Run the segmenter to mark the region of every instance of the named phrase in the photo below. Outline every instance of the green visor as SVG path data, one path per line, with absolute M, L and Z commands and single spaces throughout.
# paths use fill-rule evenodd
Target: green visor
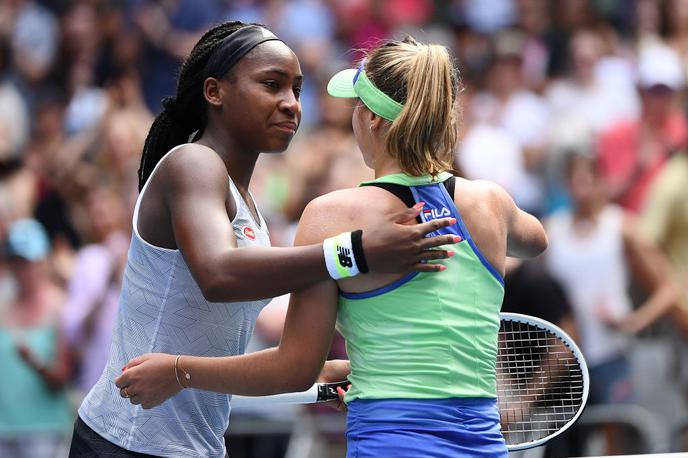
M 373 84 L 368 78 L 362 65 L 357 69 L 347 69 L 339 72 L 332 77 L 329 82 L 327 88 L 328 93 L 334 97 L 347 98 L 360 98 L 363 103 L 374 113 L 389 121 L 393 121 L 402 111 L 403 105 L 394 100 L 376 87 Z

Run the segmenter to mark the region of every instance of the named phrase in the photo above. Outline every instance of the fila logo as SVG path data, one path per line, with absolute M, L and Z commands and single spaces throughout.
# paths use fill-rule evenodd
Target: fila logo
M 424 210 L 423 213 L 426 220 L 427 221 L 440 218 L 447 217 L 451 216 L 449 209 L 445 207 L 441 207 L 440 209 L 433 208 Z
M 242 232 L 245 237 L 252 240 L 255 240 L 256 236 L 254 231 L 251 227 L 247 226 L 245 226 L 242 228 Z

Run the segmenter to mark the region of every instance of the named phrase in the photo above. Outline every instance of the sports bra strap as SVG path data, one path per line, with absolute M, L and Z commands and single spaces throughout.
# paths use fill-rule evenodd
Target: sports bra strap
M 412 207 L 416 203 L 410 187 L 394 183 L 380 182 L 371 182 L 360 185 L 363 186 L 374 186 L 385 190 L 393 194 L 403 202 L 408 207 Z M 450 197 L 453 199 L 454 195 L 456 178 L 453 175 L 442 183 L 445 187 Z M 418 223 L 422 222 L 419 215 L 417 218 Z

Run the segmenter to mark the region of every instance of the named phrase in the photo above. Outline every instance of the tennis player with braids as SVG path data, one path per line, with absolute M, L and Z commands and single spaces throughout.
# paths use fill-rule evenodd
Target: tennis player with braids
M 417 201 L 426 203 L 420 219 L 427 222 L 447 215 L 455 218 L 457 223 L 436 232 L 456 236 L 461 240 L 446 247 L 454 252 L 441 273 L 375 274 L 322 282 L 292 293 L 285 329 L 279 347 L 237 357 L 208 358 L 169 354 L 145 354 L 130 361 L 115 383 L 132 402 L 148 408 L 187 393 L 205 390 L 246 395 L 263 395 L 307 389 L 314 382 L 326 358 L 336 324 L 346 339 L 351 368 L 351 387 L 344 398 L 348 406 L 348 457 L 507 457 L 507 450 L 499 428 L 495 368 L 500 307 L 503 295 L 503 275 L 506 256 L 531 257 L 543 251 L 548 243 L 541 223 L 518 208 L 508 194 L 494 183 L 456 178 L 449 173 L 457 138 L 456 105 L 459 77 L 444 46 L 425 45 L 410 39 L 387 42 L 372 51 L 357 70 L 346 70 L 334 76 L 327 87 L 332 96 L 358 98 L 352 121 L 354 132 L 366 163 L 375 171 L 376 179 L 359 187 L 330 193 L 311 202 L 303 213 L 295 243 L 307 246 L 362 224 L 375 225 Z
M 448 257 L 447 251 L 429 249 L 452 242 L 453 236 L 425 238 L 425 234 L 453 223 L 450 218 L 426 224 L 410 225 L 419 213 L 419 206 L 387 214 L 372 226 L 356 225 L 350 233 L 341 231 L 323 243 L 321 239 L 293 248 L 270 248 L 266 225 L 247 190 L 259 153 L 284 151 L 297 130 L 301 116 L 299 96 L 303 79 L 295 54 L 266 28 L 232 21 L 213 28 L 200 39 L 181 68 L 176 96 L 164 101 L 164 111 L 156 118 L 146 139 L 140 170 L 140 193 L 134 214 L 132 238 L 109 359 L 101 377 L 81 405 L 72 443 L 71 456 L 225 456 L 224 435 L 228 425 L 231 398 L 224 394 L 189 389 L 155 410 L 146 410 L 125 400 L 113 382 L 129 359 L 146 352 L 217 356 L 243 354 L 259 312 L 270 297 L 311 286 L 328 278 L 346 278 L 369 270 L 379 272 L 440 272 L 444 266 L 423 261 Z M 348 375 L 348 365 L 333 363 L 326 368 L 334 379 Z

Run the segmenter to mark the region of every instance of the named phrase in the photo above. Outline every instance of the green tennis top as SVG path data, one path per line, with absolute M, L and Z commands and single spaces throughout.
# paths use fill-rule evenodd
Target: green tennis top
M 500 275 L 485 259 L 471 238 L 443 182 L 452 176 L 444 173 L 435 178 L 393 174 L 362 185 L 390 184 L 398 188 L 408 188 L 414 200 L 426 202 L 421 217 L 423 221 L 450 216 L 457 218 L 457 224 L 437 232 L 461 235 L 463 241 L 443 248 L 455 251 L 455 256 L 441 262 L 448 268 L 440 273 L 412 273 L 387 286 L 365 293 L 346 293 L 340 291 L 337 328 L 346 340 L 346 347 L 351 366 L 350 380 L 352 385 L 345 398 L 346 402 L 358 399 L 427 399 L 480 397 L 497 398 L 495 369 L 500 310 L 504 293 L 503 281 Z

